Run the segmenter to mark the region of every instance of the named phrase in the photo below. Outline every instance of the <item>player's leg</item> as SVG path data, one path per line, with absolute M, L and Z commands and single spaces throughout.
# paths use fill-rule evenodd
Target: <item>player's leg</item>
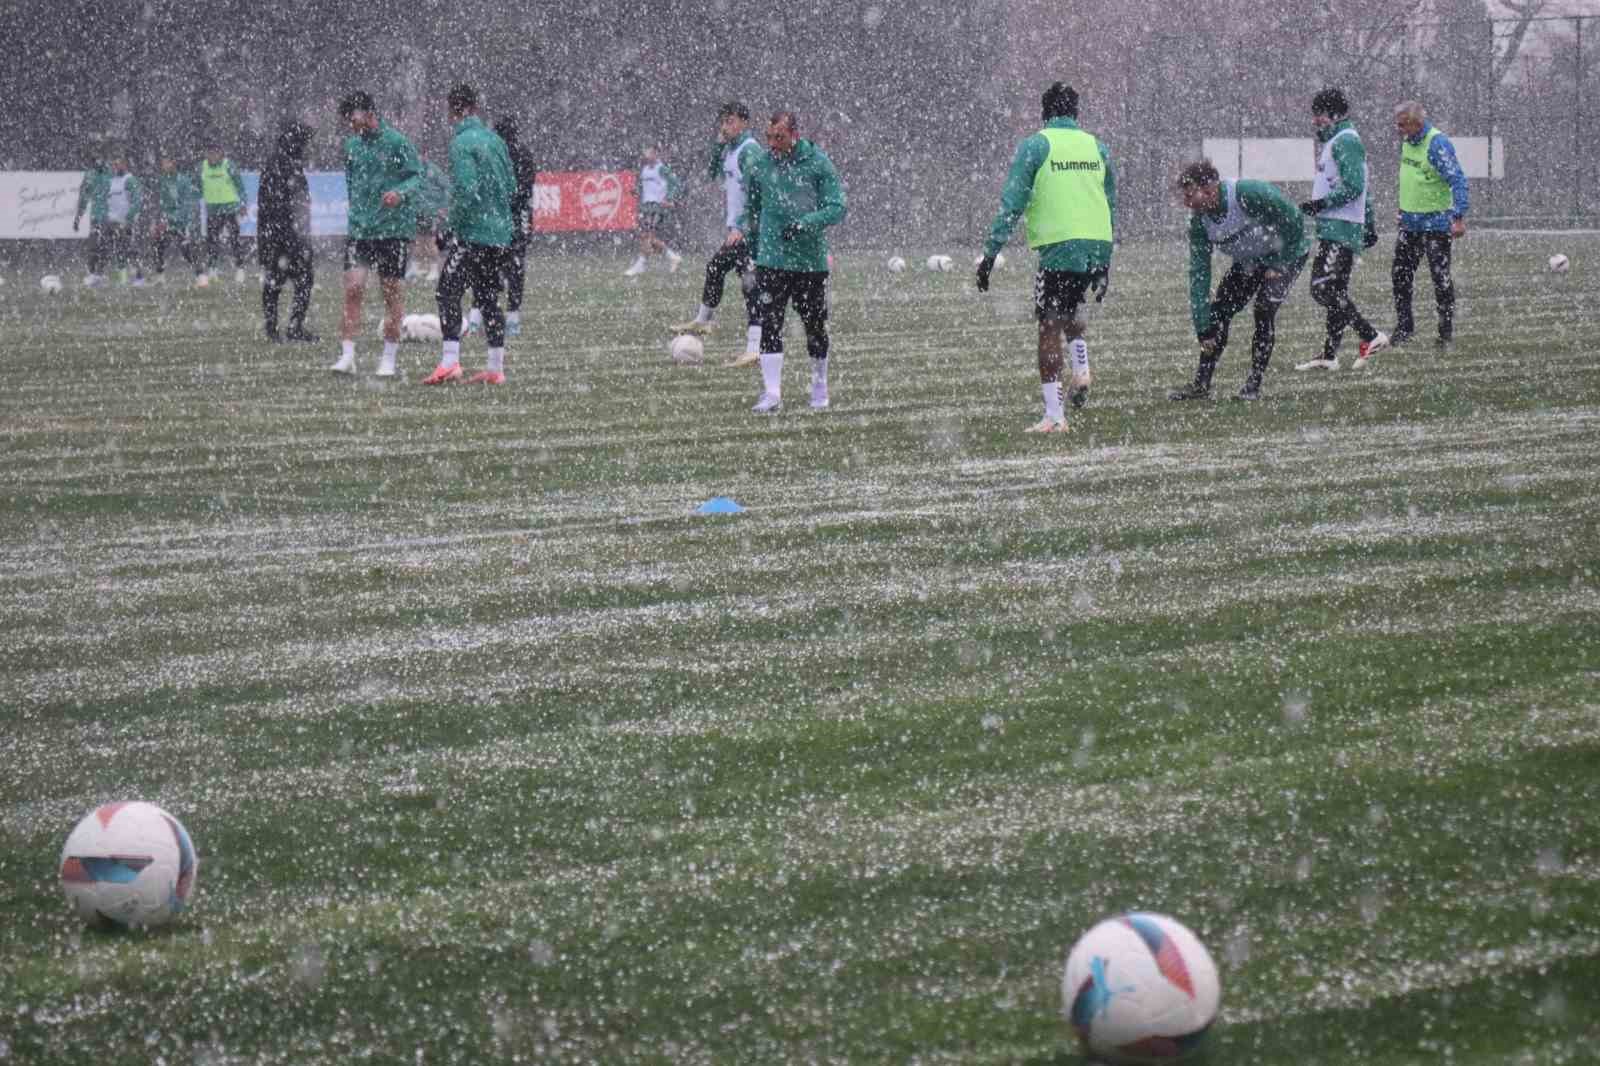
M 1396 315 L 1396 323 L 1391 336 L 1392 343 L 1400 344 L 1410 340 L 1414 333 L 1413 301 L 1415 272 L 1422 258 L 1423 242 L 1421 233 L 1403 230 L 1397 235 L 1391 267 L 1391 286 Z
M 402 237 L 378 241 L 377 270 L 384 302 L 385 314 L 382 328 L 383 348 L 377 375 L 383 377 L 396 376 L 401 323 L 404 315 L 404 280 L 408 259 L 408 241 Z
M 239 213 L 235 212 L 224 219 L 224 223 L 229 233 L 231 250 L 235 266 L 235 283 L 242 283 L 245 279 L 245 270 L 244 266 L 245 256 L 244 242 L 241 233 Z
M 1275 322 L 1277 314 L 1287 296 L 1291 292 L 1305 261 L 1303 257 L 1292 266 L 1273 270 L 1259 269 L 1260 280 L 1254 301 L 1254 332 L 1252 340 L 1251 365 L 1246 379 L 1236 398 L 1243 400 L 1260 399 L 1260 390 L 1275 346 Z
M 1322 240 L 1318 244 L 1312 266 L 1310 289 L 1313 299 L 1325 311 L 1325 333 L 1321 354 L 1316 358 L 1296 365 L 1297 370 L 1338 370 L 1337 352 L 1346 327 L 1349 323 L 1349 301 L 1346 291 L 1354 256 L 1349 248 L 1332 241 Z
M 366 287 L 368 268 L 365 242 L 348 237 L 345 243 L 343 270 L 343 307 L 340 332 L 342 352 L 339 361 L 329 369 L 341 373 L 355 373 L 355 338 L 360 325 L 362 305 Z
M 506 296 L 505 322 L 507 336 L 516 336 L 520 334 L 521 314 L 526 278 L 526 261 L 529 238 L 524 231 L 515 235 L 509 248 L 503 253 Z M 479 305 L 475 289 L 475 306 Z
M 106 224 L 91 222 L 88 240 L 88 274 L 93 283 L 97 283 L 105 266 L 108 244 Z
M 268 255 L 263 265 L 263 279 L 261 293 L 265 336 L 271 341 L 276 342 L 281 339 L 278 327 L 278 315 L 281 292 L 286 276 L 284 254 L 280 251 L 276 254 Z
M 510 272 L 515 252 L 514 245 L 509 247 L 469 245 L 467 280 L 473 292 L 475 307 L 481 310 L 488 350 L 485 370 L 468 379 L 469 384 L 501 384 L 505 383 L 504 364 L 508 320 L 498 304 L 502 279 Z
M 291 261 L 290 277 L 293 283 L 294 291 L 289 323 L 285 336 L 290 340 L 304 342 L 316 342 L 319 338 L 305 328 L 305 319 L 309 310 L 314 282 L 314 254 L 308 242 L 301 240 L 297 242 Z
M 1431 233 L 1426 235 L 1425 250 L 1435 291 L 1435 299 L 1439 323 L 1437 342 L 1440 346 L 1448 346 L 1453 340 L 1454 313 L 1456 296 L 1453 283 L 1452 266 L 1453 241 L 1448 233 Z
M 826 272 L 809 272 L 796 275 L 794 290 L 795 308 L 804 328 L 811 369 L 810 405 L 813 410 L 824 410 L 830 406 L 829 367 L 830 339 L 828 329 L 830 303 L 829 294 L 830 274 Z
M 463 376 L 459 363 L 460 341 L 463 320 L 462 303 L 469 282 L 466 259 L 467 246 L 458 240 L 452 240 L 443 251 L 439 277 L 436 287 L 436 302 L 441 324 L 442 348 L 440 361 L 432 373 L 424 380 L 424 384 L 442 384 L 458 380 Z
M 651 249 L 653 238 L 651 234 L 657 219 L 650 204 L 641 205 L 638 219 L 639 233 L 638 253 L 635 259 L 624 272 L 624 276 L 634 277 L 644 273 L 647 265 L 646 261 Z
M 784 359 L 783 334 L 787 304 L 792 295 L 792 272 L 759 267 L 763 297 L 759 359 L 763 382 L 763 393 L 753 409 L 756 413 L 771 413 L 781 408 L 781 376 Z
M 1037 331 L 1037 362 L 1045 417 L 1029 428 L 1028 432 L 1065 432 L 1068 428 L 1062 401 L 1062 377 L 1066 362 L 1064 342 L 1069 333 L 1080 336 L 1082 329 L 1076 322 L 1078 311 L 1091 280 L 1090 275 L 1061 271 L 1050 271 L 1040 268 L 1036 271 L 1034 288 Z

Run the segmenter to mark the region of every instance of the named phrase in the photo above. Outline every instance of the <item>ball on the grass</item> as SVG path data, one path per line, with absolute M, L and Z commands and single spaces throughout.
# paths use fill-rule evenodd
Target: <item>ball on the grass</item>
M 672 339 L 669 350 L 672 361 L 681 366 L 690 366 L 699 365 L 703 362 L 704 346 L 699 337 L 687 333 L 677 335 Z
M 925 264 L 927 270 L 935 272 L 949 272 L 953 266 L 953 260 L 947 255 L 935 254 L 928 257 Z
M 89 923 L 148 928 L 163 925 L 174 919 L 188 904 L 194 889 L 199 860 L 187 831 L 174 817 L 154 804 L 136 801 L 104 804 L 87 814 L 70 833 L 61 853 L 59 875 L 64 892 L 78 914 Z
M 50 294 L 61 293 L 63 286 L 62 280 L 59 275 L 53 274 L 49 274 L 42 277 L 40 281 L 40 286 L 43 292 Z
M 892 256 L 887 260 L 886 265 L 887 270 L 893 273 L 902 273 L 906 268 L 906 261 L 903 257 L 897 256 Z
M 1568 258 L 1565 254 L 1558 253 L 1551 256 L 1548 261 L 1548 266 L 1550 271 L 1556 273 L 1566 273 L 1570 268 L 1570 262 Z
M 1221 989 L 1216 966 L 1206 948 L 1191 931 L 1170 917 L 1151 913 L 1131 913 L 1099 922 L 1079 939 L 1068 955 L 1062 979 L 1063 1013 L 1090 1058 L 1117 1063 L 1170 1063 L 1197 1050 L 1219 1010 Z

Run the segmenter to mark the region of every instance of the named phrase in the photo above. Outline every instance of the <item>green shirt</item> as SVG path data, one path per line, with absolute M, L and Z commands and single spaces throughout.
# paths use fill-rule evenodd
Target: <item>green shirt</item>
M 1290 269 L 1310 252 L 1304 219 L 1296 203 L 1270 182 L 1247 180 L 1219 182 L 1218 206 L 1212 211 L 1192 214 L 1189 229 L 1189 296 L 1193 326 L 1198 337 L 1210 327 L 1211 262 L 1213 249 L 1233 257 L 1240 262 L 1256 262 L 1270 269 Z M 1242 215 L 1243 226 L 1215 240 L 1219 228 L 1227 228 L 1230 212 L 1230 198 Z
M 349 137 L 345 142 L 349 237 L 353 239 L 412 239 L 416 232 L 417 201 L 423 182 L 423 169 L 415 148 L 405 136 L 381 119 L 377 130 Z M 383 206 L 382 199 L 387 192 L 399 193 L 400 201 L 392 207 Z
M 1368 194 L 1365 185 L 1365 148 L 1359 137 L 1341 137 L 1332 145 L 1332 158 L 1339 174 L 1340 186 L 1326 198 L 1325 209 L 1338 208 Z M 1369 196 L 1365 208 L 1365 225 L 1347 220 L 1319 217 L 1316 221 L 1316 238 L 1347 246 L 1359 254 L 1363 249 L 1364 229 L 1374 224 Z M 1317 131 L 1317 143 L 1319 148 L 1344 130 L 1355 128 L 1347 118 Z
M 836 170 L 828 156 L 808 140 L 800 139 L 788 155 L 780 158 L 769 151 L 756 154 L 749 171 L 746 202 L 737 227 L 754 246 L 757 266 L 799 272 L 827 272 L 829 268 L 825 228 L 842 221 L 846 213 L 845 195 Z M 786 241 L 781 232 L 792 223 L 801 226 L 801 232 Z
M 1023 216 L 1033 193 L 1037 172 L 1050 156 L 1050 143 L 1042 133 L 1036 133 L 1024 139 L 1016 150 L 1002 190 L 1000 211 L 993 221 L 984 254 L 991 256 L 998 254 L 1010 238 L 1017 220 Z M 1111 241 L 1091 240 L 1066 240 L 1039 248 L 1039 267 L 1044 270 L 1090 273 L 1110 265 L 1113 245 Z M 1104 190 L 1114 223 L 1116 203 L 1114 171 L 1104 144 L 1099 144 L 1099 152 L 1104 165 Z M 1080 129 L 1075 120 L 1059 116 L 1046 123 L 1046 129 Z
M 159 181 L 159 196 L 162 216 L 169 226 L 181 229 L 189 227 L 196 217 L 199 200 L 198 188 L 193 177 L 185 172 L 176 172 L 172 174 L 163 174 Z
M 452 183 L 449 210 L 449 230 L 462 240 L 475 244 L 504 247 L 511 243 L 514 232 L 510 203 L 516 187 L 514 171 L 505 142 L 476 115 L 468 115 L 456 124 L 449 150 Z
M 91 224 L 97 224 L 105 220 L 106 214 L 106 201 L 111 175 L 108 167 L 96 167 L 85 172 L 80 187 L 74 223 L 88 210 Z

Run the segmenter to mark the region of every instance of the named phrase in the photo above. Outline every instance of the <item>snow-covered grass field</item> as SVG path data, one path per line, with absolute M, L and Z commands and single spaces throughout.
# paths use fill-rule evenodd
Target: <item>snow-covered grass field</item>
M 879 254 L 842 252 L 835 283 L 833 410 L 809 412 L 796 321 L 782 416 L 753 417 L 757 372 L 671 366 L 664 324 L 693 312 L 699 270 L 622 280 L 624 260 L 535 255 L 526 323 L 501 390 L 417 387 L 436 352 L 408 344 L 402 384 L 371 378 L 377 342 L 364 338 L 360 379 L 333 379 L 338 274 L 322 263 L 313 348 L 259 342 L 255 288 L 68 290 L 52 299 L 13 269 L 0 293 L 0 1060 L 23 1063 L 1076 1062 L 1060 1012 L 1059 967 L 1072 940 L 1099 917 L 1135 906 L 1174 914 L 1210 944 L 1226 983 L 1214 1063 L 1574 1063 L 1593 1060 L 1600 1019 L 1600 238 L 1475 234 L 1459 246 L 1460 342 L 1446 355 L 1414 343 L 1361 374 L 1295 375 L 1321 331 L 1303 283 L 1285 311 L 1266 403 L 1229 403 L 1247 365 L 1247 315 L 1218 375 L 1219 402 L 1179 408 L 1163 398 L 1194 369 L 1179 243 L 1122 249 L 1107 304 L 1092 313 L 1093 397 L 1068 437 L 1024 436 L 1039 410 L 1025 253 L 979 298 L 968 273 L 888 275 Z M 150 798 L 184 819 L 202 856 L 196 905 L 170 932 L 115 936 L 80 929 L 55 881 L 61 842 L 85 810 L 112 798 Z M 1359 268 L 1357 295 L 1379 325 L 1389 326 L 1386 250 Z M 711 364 L 741 339 L 732 291 Z M 690 513 L 717 494 L 748 508 L 731 518 Z M 1418 323 L 1432 329 L 1431 287 L 1421 272 Z M 1543 271 L 1553 250 L 1572 256 L 1570 276 Z

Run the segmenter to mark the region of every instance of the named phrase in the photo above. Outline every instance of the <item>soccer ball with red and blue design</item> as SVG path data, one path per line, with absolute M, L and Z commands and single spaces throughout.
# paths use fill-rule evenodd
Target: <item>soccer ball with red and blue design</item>
M 1220 1002 L 1220 983 L 1215 963 L 1202 943 L 1185 926 L 1165 915 L 1135 912 L 1102 921 L 1082 936 L 1069 952 L 1063 976 L 1063 1012 L 1089 1057 L 1116 1063 L 1163 1063 L 1176 1061 L 1196 1051 L 1216 1016 Z
M 149 928 L 166 924 L 184 910 L 193 894 L 198 866 L 196 853 L 186 829 L 172 816 L 154 804 L 134 801 L 105 804 L 88 813 L 71 832 L 61 854 L 60 877 L 64 891 L 78 914 L 88 923 Z

